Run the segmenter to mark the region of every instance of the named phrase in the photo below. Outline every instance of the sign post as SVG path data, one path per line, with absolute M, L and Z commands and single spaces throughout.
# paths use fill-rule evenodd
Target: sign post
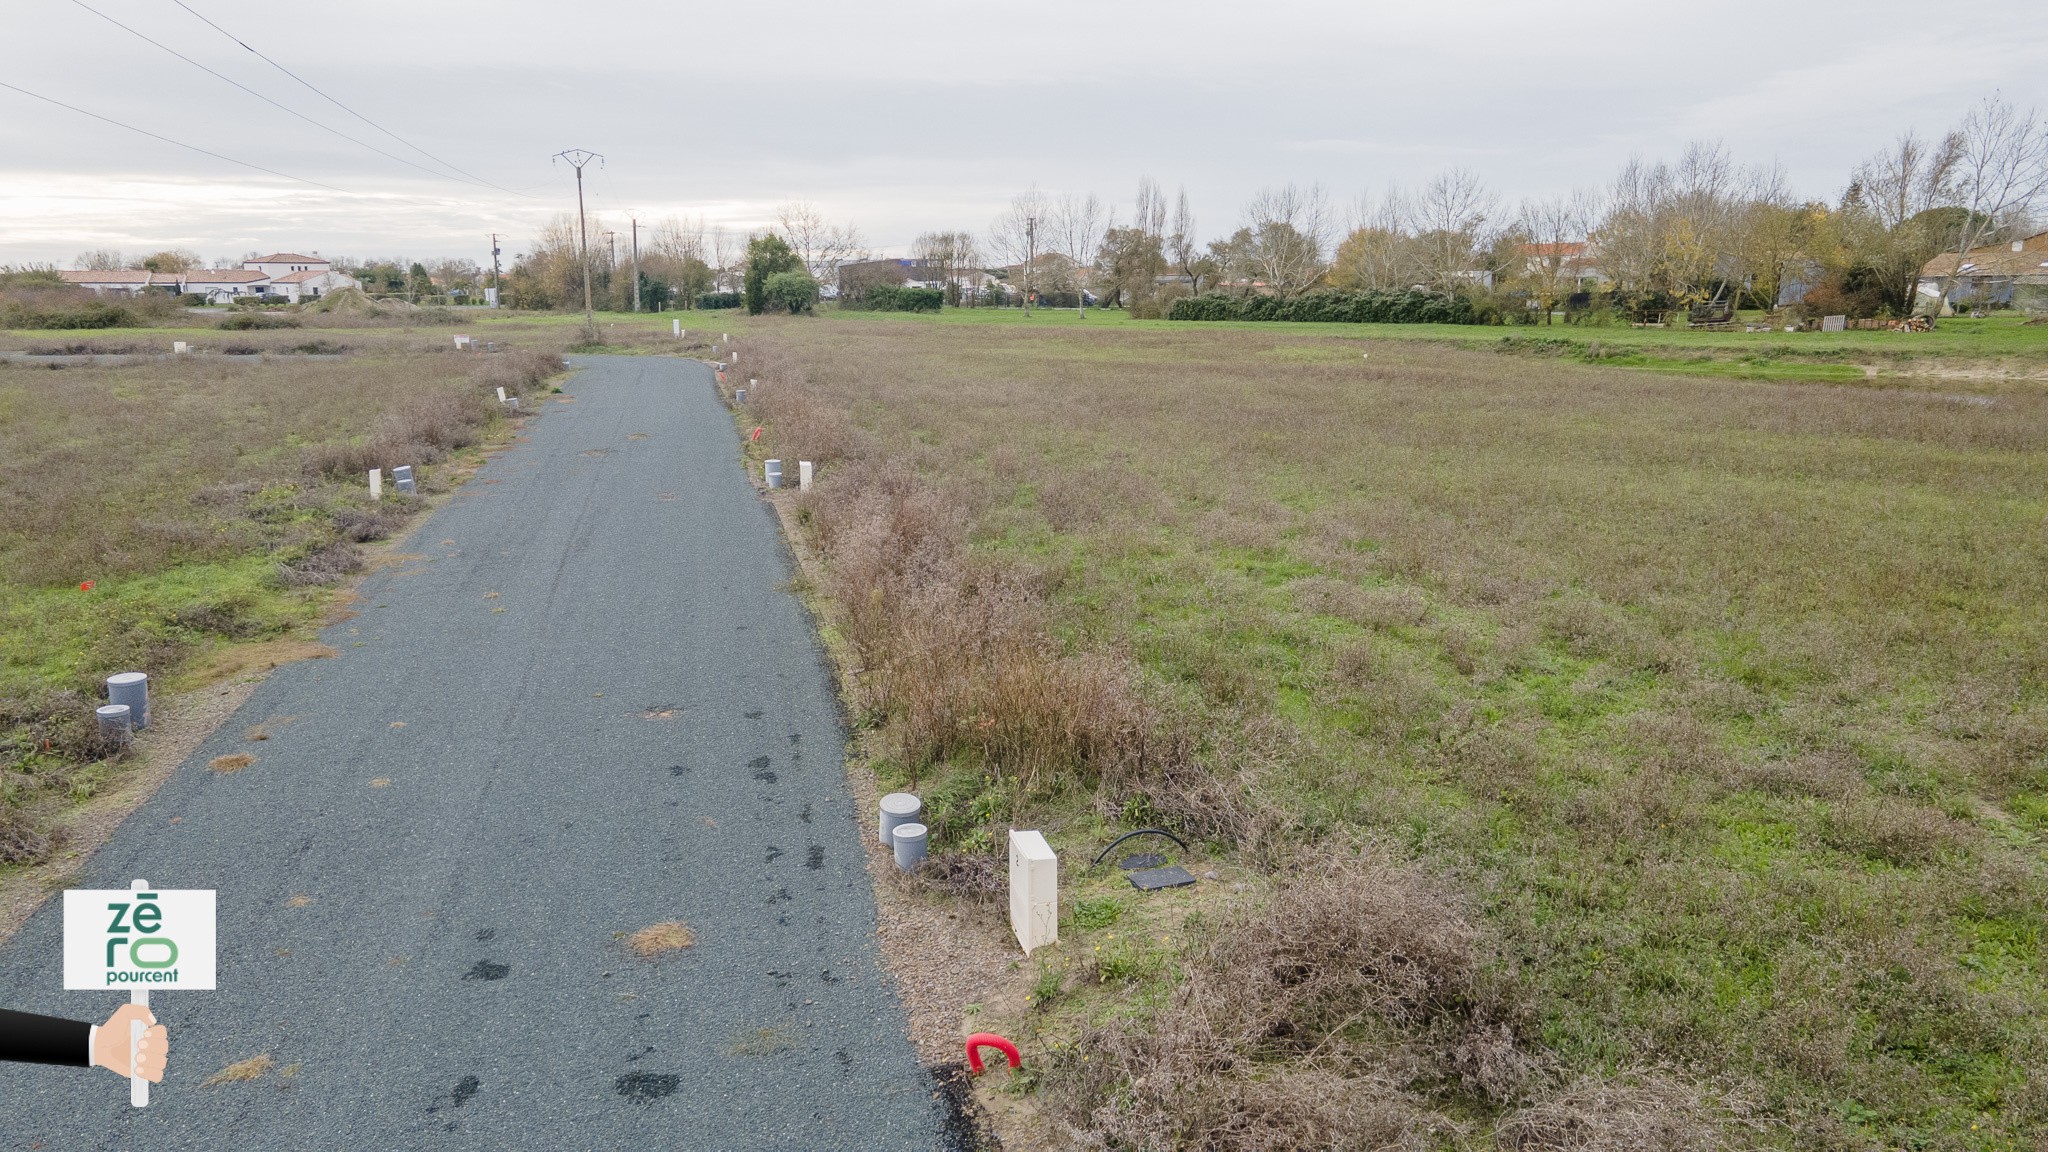
M 66 890 L 64 894 L 64 989 L 83 990 L 128 988 L 132 1004 L 148 1007 L 150 990 L 213 990 L 216 985 L 215 890 L 152 891 L 146 880 L 136 879 L 129 890 Z M 139 1071 L 138 1051 L 145 1027 L 141 1020 L 130 1021 L 131 1106 L 142 1107 L 148 1104 L 149 1086 Z

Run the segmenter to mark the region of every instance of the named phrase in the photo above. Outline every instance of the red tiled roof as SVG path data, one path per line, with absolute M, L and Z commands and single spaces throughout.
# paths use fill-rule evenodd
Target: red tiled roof
M 302 283 L 331 275 L 329 270 L 305 270 L 281 275 L 274 277 L 272 282 L 277 284 Z
M 108 270 L 61 270 L 59 274 L 67 283 L 80 284 L 137 284 L 146 285 L 151 283 L 152 273 L 144 270 L 126 269 Z
M 195 270 L 184 274 L 179 279 L 188 284 L 244 284 L 269 280 L 268 276 L 259 270 L 237 269 L 211 269 L 207 270 Z
M 293 253 L 275 253 L 267 256 L 255 257 L 245 260 L 243 264 L 256 263 L 320 263 L 325 264 L 330 262 L 318 256 L 310 256 Z

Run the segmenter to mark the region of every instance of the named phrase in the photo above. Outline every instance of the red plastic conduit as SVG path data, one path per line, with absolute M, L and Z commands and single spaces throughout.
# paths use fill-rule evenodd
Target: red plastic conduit
M 1006 1055 L 1009 1066 L 1013 1069 L 1021 1067 L 1021 1057 L 1016 1045 L 999 1035 L 983 1032 L 968 1036 L 966 1043 L 966 1052 L 971 1070 L 975 1075 L 984 1072 L 984 1066 L 979 1049 L 985 1046 L 997 1048 Z

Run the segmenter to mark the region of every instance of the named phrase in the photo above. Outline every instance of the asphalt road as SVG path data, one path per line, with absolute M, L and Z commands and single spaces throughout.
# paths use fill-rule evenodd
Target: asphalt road
M 0 1063 L 0 1147 L 62 1149 L 540 1148 L 942 1148 L 943 1110 L 908 1041 L 901 1007 L 876 967 L 873 902 L 841 761 L 843 736 L 827 672 L 804 610 L 784 588 L 791 571 L 773 519 L 736 464 L 733 426 L 702 364 L 671 359 L 592 356 L 522 442 L 498 457 L 410 536 L 411 561 L 367 580 L 358 617 L 325 633 L 340 656 L 283 667 L 93 857 L 78 887 L 124 887 L 137 876 L 161 887 L 218 889 L 219 990 L 159 993 L 152 1005 L 171 1033 L 170 1071 L 147 1110 L 130 1109 L 125 1082 L 108 1073 Z M 51 900 L 0 953 L 0 1006 L 100 1020 L 122 1001 L 120 993 L 62 992 L 59 901 Z M 672 919 L 692 927 L 695 946 L 648 961 L 626 947 L 627 934 Z M 265 1054 L 273 1070 L 251 1082 L 201 1086 L 223 1066 Z M 209 759 L 241 751 L 258 758 L 238 773 L 211 772 Z

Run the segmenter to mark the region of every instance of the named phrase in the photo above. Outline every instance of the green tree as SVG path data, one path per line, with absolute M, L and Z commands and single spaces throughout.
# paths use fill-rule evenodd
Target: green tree
M 769 305 L 767 287 L 770 277 L 803 270 L 801 260 L 785 241 L 772 231 L 764 235 L 750 239 L 747 247 L 743 291 L 745 307 L 749 314 L 761 314 Z
M 141 262 L 141 267 L 148 271 L 162 273 L 175 273 L 191 271 L 201 266 L 202 260 L 196 253 L 180 249 L 159 251 L 146 257 Z
M 1121 227 L 1108 229 L 1098 255 L 1096 269 L 1098 282 L 1106 288 L 1105 308 L 1129 307 L 1134 315 L 1157 315 L 1157 309 L 1152 306 L 1158 278 L 1167 268 L 1161 237 L 1140 227 Z
M 766 307 L 788 311 L 791 315 L 811 311 L 819 298 L 820 290 L 817 281 L 802 269 L 775 273 L 768 277 L 762 289 Z M 750 307 L 750 312 L 759 311 Z

